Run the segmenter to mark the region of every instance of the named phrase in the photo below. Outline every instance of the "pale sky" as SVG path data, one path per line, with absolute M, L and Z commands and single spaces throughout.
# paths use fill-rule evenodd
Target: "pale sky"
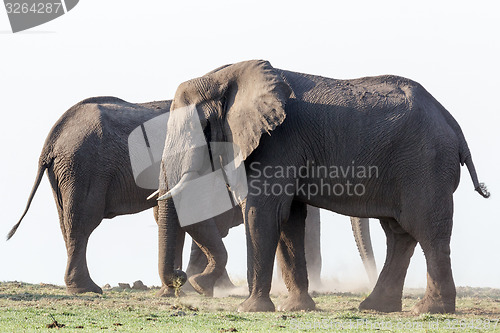
M 401 75 L 419 82 L 446 107 L 460 124 L 468 142 L 480 180 L 486 183 L 493 195 L 487 201 L 474 192 L 467 169 L 463 167 L 461 183 L 455 194 L 454 227 L 452 241 L 452 268 L 457 286 L 500 287 L 499 243 L 500 219 L 496 210 L 500 205 L 499 149 L 500 145 L 500 104 L 496 100 L 500 93 L 500 38 L 500 6 L 497 1 L 454 2 L 421 1 L 408 3 L 400 1 L 237 1 L 115 1 L 82 0 L 71 12 L 53 21 L 22 33 L 12 34 L 5 10 L 0 7 L 0 107 L 3 129 L 0 133 L 2 163 L 0 163 L 1 207 L 0 238 L 4 237 L 22 213 L 35 178 L 38 160 L 45 139 L 53 124 L 71 106 L 86 97 L 112 95 L 134 103 L 172 98 L 179 83 L 207 72 L 224 64 L 253 59 L 266 59 L 278 68 L 342 79 L 385 74 Z M 44 177 L 30 210 L 13 239 L 7 242 L 0 240 L 0 281 L 64 284 L 66 252 L 48 179 Z M 90 238 L 87 257 L 91 276 L 98 285 L 141 280 L 148 285 L 160 285 L 157 269 L 157 229 L 151 211 L 103 221 Z M 322 211 L 323 277 L 345 283 L 367 280 L 350 229 L 349 218 Z M 231 276 L 241 280 L 246 278 L 244 230 L 242 226 L 232 230 L 225 240 L 229 254 L 228 271 Z M 416 248 L 406 282 L 407 287 L 425 287 L 425 261 L 421 250 Z M 377 220 L 371 222 L 378 269 L 382 267 L 385 256 L 385 238 Z

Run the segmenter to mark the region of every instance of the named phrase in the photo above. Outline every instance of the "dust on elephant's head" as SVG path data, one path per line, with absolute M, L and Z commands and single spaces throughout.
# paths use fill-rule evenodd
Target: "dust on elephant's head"
M 261 60 L 252 60 L 221 67 L 201 77 L 182 83 L 178 88 L 171 106 L 171 111 L 191 105 L 195 105 L 205 134 L 212 141 L 234 142 L 241 150 L 244 160 L 258 146 L 261 135 L 273 130 L 285 120 L 285 104 L 291 93 L 291 89 L 269 62 Z

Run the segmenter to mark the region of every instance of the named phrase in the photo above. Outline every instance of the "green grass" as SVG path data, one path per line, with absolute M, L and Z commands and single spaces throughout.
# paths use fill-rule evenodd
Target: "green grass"
M 384 332 L 500 332 L 500 290 L 484 288 L 458 288 L 457 313 L 453 315 L 434 315 L 426 314 L 418 316 L 411 314 L 410 309 L 424 293 L 419 290 L 406 290 L 403 302 L 403 312 L 386 314 L 357 310 L 357 306 L 366 295 L 353 293 L 343 293 L 313 294 L 318 310 L 310 312 L 236 313 L 237 306 L 245 299 L 240 296 L 232 296 L 221 298 L 208 298 L 193 294 L 178 298 L 159 298 L 155 296 L 156 290 L 139 291 L 133 290 L 115 290 L 105 291 L 103 295 L 87 294 L 76 296 L 67 295 L 64 287 L 49 285 L 37 285 L 15 282 L 0 283 L 0 332 L 33 332 L 58 330 L 56 327 L 48 328 L 55 320 L 60 325 L 59 330 L 72 332 L 101 332 L 106 331 L 129 332 L 295 332 L 313 331 L 328 332 L 334 331 L 367 332 L 379 331 Z M 286 296 L 273 297 L 274 304 L 279 304 Z

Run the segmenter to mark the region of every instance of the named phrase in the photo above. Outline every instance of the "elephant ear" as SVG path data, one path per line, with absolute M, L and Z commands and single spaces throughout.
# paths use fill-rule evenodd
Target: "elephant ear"
M 268 61 L 254 60 L 234 64 L 217 70 L 209 74 L 218 82 L 225 82 L 222 96 L 225 100 L 223 116 L 224 132 L 227 141 L 234 142 L 241 150 L 244 160 L 257 148 L 263 132 L 268 134 L 284 121 L 286 116 L 285 105 L 292 91 L 290 87 L 284 81 L 278 71 L 272 67 Z

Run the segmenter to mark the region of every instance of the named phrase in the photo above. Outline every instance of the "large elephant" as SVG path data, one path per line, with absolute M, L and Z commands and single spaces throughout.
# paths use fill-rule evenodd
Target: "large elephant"
M 204 171 L 200 169 L 203 153 L 198 142 L 181 135 L 170 135 L 196 123 L 196 117 L 206 142 L 230 142 L 239 148 L 246 172 L 248 195 L 241 202 L 244 214 L 246 231 L 249 296 L 239 307 L 239 311 L 274 311 L 275 307 L 269 297 L 275 252 L 281 258 L 283 274 L 290 295 L 281 307 L 285 310 L 315 309 L 315 303 L 309 295 L 304 252 L 304 221 L 307 203 L 345 215 L 378 218 L 387 236 L 387 254 L 385 264 L 371 294 L 361 303 L 360 308 L 384 311 L 401 311 L 403 285 L 408 266 L 416 244 L 420 243 L 427 261 L 427 287 L 425 295 L 414 308 L 415 313 L 451 313 L 455 311 L 456 292 L 450 265 L 450 242 L 453 212 L 453 194 L 459 183 L 460 165 L 466 164 L 477 192 L 486 198 L 490 195 L 478 179 L 465 138 L 457 122 L 421 85 L 408 79 L 395 76 L 369 77 L 351 80 L 340 80 L 276 69 L 266 61 L 247 61 L 221 67 L 201 77 L 182 83 L 178 88 L 171 106 L 171 114 L 168 126 L 165 150 L 176 149 L 185 153 L 174 164 L 164 157 L 160 179 L 159 218 L 160 252 L 166 253 L 174 246 L 179 222 L 176 201 Z M 172 257 L 164 260 L 160 271 L 162 282 L 167 285 L 174 276 Z
M 165 139 L 165 125 L 149 131 L 149 145 L 154 141 L 161 144 L 158 161 L 151 166 L 153 179 L 135 178 L 131 163 L 130 154 L 131 133 L 142 125 L 167 113 L 170 108 L 171 101 L 164 101 L 136 104 L 129 103 L 115 97 L 95 97 L 83 101 L 70 108 L 54 125 L 45 142 L 39 161 L 38 173 L 25 210 L 19 221 L 12 229 L 8 237 L 12 237 L 28 210 L 46 169 L 52 187 L 67 251 L 67 266 L 65 276 L 65 282 L 69 293 L 97 292 L 102 293 L 101 288 L 94 283 L 89 274 L 86 258 L 86 251 L 88 239 L 93 230 L 101 223 L 102 219 L 139 212 L 157 206 L 156 199 L 145 199 L 158 185 L 159 162 Z M 229 228 L 242 223 L 241 211 L 237 210 L 217 219 L 218 239 L 227 235 Z M 191 257 L 198 259 L 189 263 L 187 271 L 194 274 L 204 270 L 207 262 L 199 247 L 193 244 Z M 314 208 L 310 218 L 311 235 L 319 234 L 319 216 L 318 209 Z M 313 279 L 319 280 L 321 263 L 311 261 L 309 268 Z M 355 232 L 355 238 L 367 237 L 364 242 L 370 249 L 369 230 Z M 320 258 L 319 248 L 315 242 L 309 242 L 312 258 Z M 232 285 L 224 269 L 223 276 L 216 282 L 226 287 Z M 367 256 L 360 252 L 366 266 L 374 262 L 373 254 Z M 353 223 L 353 228 L 368 227 L 367 220 Z M 182 256 L 178 254 L 176 268 L 180 268 Z M 184 233 L 178 233 L 183 240 Z M 203 225 L 199 225 L 199 229 L 203 230 Z

